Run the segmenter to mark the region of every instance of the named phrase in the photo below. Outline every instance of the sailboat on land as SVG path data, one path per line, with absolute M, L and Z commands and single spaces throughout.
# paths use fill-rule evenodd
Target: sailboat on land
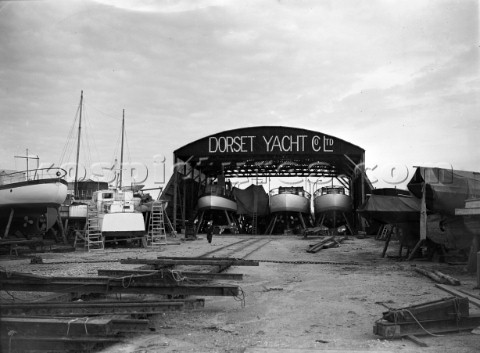
M 136 203 L 139 203 L 135 199 L 134 194 L 134 190 L 130 189 L 122 189 L 123 152 L 125 129 L 125 114 L 123 110 L 122 125 L 121 152 L 120 167 L 118 178 L 118 184 L 115 188 L 103 190 L 99 190 L 94 193 L 92 199 L 96 206 L 98 212 L 101 234 L 106 238 L 113 238 L 118 240 L 118 238 L 138 238 L 144 237 L 146 232 L 145 225 L 145 221 L 142 213 L 135 210 Z
M 231 182 L 225 180 L 225 175 L 221 174 L 217 176 L 215 183 L 211 179 L 205 186 L 197 201 L 198 217 L 197 233 L 199 232 L 210 223 L 212 226 L 217 227 L 219 233 L 227 232 L 234 233 L 238 233 L 238 227 L 236 219 L 237 203 L 234 197 Z
M 67 183 L 65 179 L 66 171 L 60 168 L 38 168 L 38 157 L 30 157 L 27 150 L 27 156 L 16 156 L 19 158 L 26 158 L 27 162 L 27 169 L 22 171 L 0 171 L 0 224 L 3 231 L 0 237 L 7 237 L 11 234 L 22 235 L 26 237 L 37 235 L 44 235 L 58 220 L 58 209 L 67 196 Z M 29 170 L 28 160 L 33 158 L 37 160 L 37 167 Z

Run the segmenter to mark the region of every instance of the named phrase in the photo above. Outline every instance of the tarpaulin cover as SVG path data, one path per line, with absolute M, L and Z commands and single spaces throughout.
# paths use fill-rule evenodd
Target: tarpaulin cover
M 358 210 L 358 211 L 363 217 L 374 220 L 381 223 L 389 224 L 415 222 L 418 222 L 420 217 L 420 208 L 421 200 L 413 196 L 410 197 L 402 196 L 378 195 L 372 194 L 369 198 Z
M 422 189 L 425 183 L 426 191 L 426 205 L 427 209 L 434 212 L 450 214 L 455 215 L 455 208 L 465 208 L 465 199 L 476 196 L 480 196 L 480 173 L 449 169 L 422 167 L 418 167 L 414 175 L 407 185 L 410 192 L 420 199 L 422 196 Z
M 253 184 L 245 189 L 233 188 L 233 194 L 237 202 L 237 214 L 246 214 L 251 215 L 256 212 L 260 216 L 267 215 L 269 212 L 269 198 L 263 187 L 260 185 L 253 185 Z

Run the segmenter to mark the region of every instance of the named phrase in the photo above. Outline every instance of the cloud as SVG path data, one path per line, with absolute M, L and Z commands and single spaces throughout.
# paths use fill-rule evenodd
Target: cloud
M 201 10 L 210 7 L 223 6 L 229 1 L 223 0 L 197 0 L 193 1 L 189 0 L 94 0 L 97 2 L 109 6 L 125 10 L 141 12 L 166 13 L 175 13 Z
M 476 156 L 466 153 L 476 143 L 478 102 L 478 5 L 475 1 L 423 0 L 410 2 L 358 0 L 353 7 L 351 0 L 211 1 L 68 1 L 14 2 L 0 11 L 1 100 L 0 119 L 8 122 L 0 135 L 8 156 L 30 147 L 43 158 L 56 160 L 77 108 L 80 90 L 84 90 L 87 110 L 98 141 L 99 159 L 110 159 L 115 143 L 110 133 L 120 127 L 121 109 L 125 109 L 133 159 L 150 159 L 153 154 L 162 153 L 170 158 L 173 150 L 191 141 L 222 130 L 247 126 L 279 124 L 323 131 L 367 149 L 367 160 L 398 158 L 405 160 L 438 155 L 461 159 L 464 165 L 473 164 Z M 452 125 L 452 117 L 459 116 L 462 122 Z M 458 146 L 460 158 L 453 155 Z

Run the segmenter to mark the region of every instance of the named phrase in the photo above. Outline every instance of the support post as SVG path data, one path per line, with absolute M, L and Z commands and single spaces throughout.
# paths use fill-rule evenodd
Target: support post
M 343 217 L 346 223 L 347 228 L 352 236 L 353 235 L 354 235 L 353 231 L 347 216 L 346 216 L 345 212 L 342 212 Z
M 323 213 L 322 216 L 319 226 L 323 226 L 323 223 L 326 216 L 326 213 Z
M 306 224 L 303 218 L 303 215 L 300 211 L 299 213 L 299 219 L 301 223 L 304 230 L 307 228 L 306 225 Z
M 477 253 L 477 288 L 479 288 L 480 290 L 480 251 L 478 252 Z
M 174 172 L 173 178 L 174 176 L 174 185 L 173 190 L 174 188 L 173 195 L 173 225 L 176 229 L 177 221 L 177 217 L 178 197 L 177 193 L 178 187 L 178 180 L 177 165 L 177 161 L 174 156 L 174 163 L 175 161 L 174 167 L 173 174 Z
M 426 199 L 426 185 L 424 182 L 422 189 L 422 195 L 420 213 L 420 238 L 411 253 L 407 260 L 409 261 L 412 260 L 415 255 L 415 254 L 420 247 L 426 239 L 427 237 L 427 222 Z
M 59 228 L 59 229 L 61 233 L 64 244 L 67 245 L 68 243 L 68 242 L 63 225 L 61 218 L 61 216 L 58 208 L 56 208 L 57 217 L 57 221 Z
M 14 209 L 12 208 L 10 212 L 10 213 L 7 225 L 5 229 L 4 238 L 7 238 L 9 233 L 10 228 L 14 213 Z
M 393 231 L 394 228 L 392 227 L 388 232 L 385 242 L 384 248 L 382 252 L 382 258 L 384 258 L 390 242 Z
M 195 234 L 198 234 L 200 230 L 200 228 L 202 224 L 205 211 L 203 210 L 202 210 L 199 217 L 198 222 L 197 228 L 196 229 Z

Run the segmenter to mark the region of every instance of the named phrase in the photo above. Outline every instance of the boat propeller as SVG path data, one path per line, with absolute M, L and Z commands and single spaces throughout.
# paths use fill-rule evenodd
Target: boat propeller
M 24 227 L 28 227 L 26 226 L 31 225 L 35 222 L 31 219 L 30 220 L 28 216 L 25 216 L 24 219 L 25 222 L 23 224 Z

